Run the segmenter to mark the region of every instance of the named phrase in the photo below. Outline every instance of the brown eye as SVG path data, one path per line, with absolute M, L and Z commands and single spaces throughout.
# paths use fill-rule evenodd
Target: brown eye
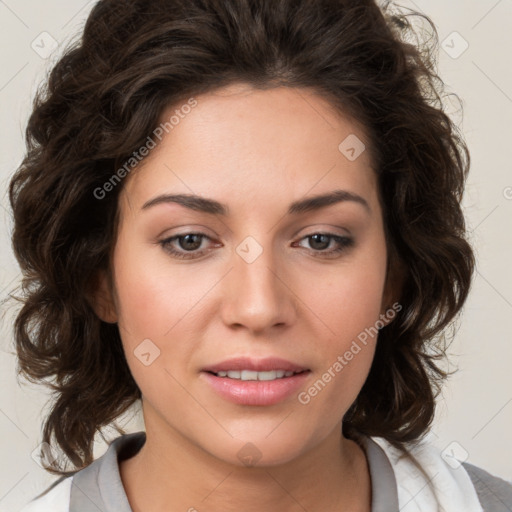
M 180 236 L 176 239 L 179 241 L 179 245 L 185 250 L 190 251 L 196 250 L 200 247 L 202 239 L 201 235 L 195 234 L 189 234 L 182 236 Z
M 354 245 L 354 239 L 350 237 L 336 235 L 329 233 L 316 233 L 311 235 L 306 236 L 301 240 L 308 240 L 313 252 L 320 257 L 333 257 L 351 247 Z M 334 241 L 334 249 L 326 250 L 330 245 Z
M 177 258 L 194 258 L 202 255 L 206 251 L 204 250 L 197 251 L 201 245 L 202 240 L 205 238 L 209 239 L 209 237 L 202 233 L 187 233 L 183 234 L 180 234 L 163 240 L 159 242 L 165 251 Z M 178 243 L 178 248 L 176 248 L 176 240 Z

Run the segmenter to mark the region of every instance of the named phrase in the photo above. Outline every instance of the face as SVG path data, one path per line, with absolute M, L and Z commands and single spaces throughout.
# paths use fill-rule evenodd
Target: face
M 374 327 L 390 304 L 384 299 L 387 253 L 376 179 L 367 150 L 361 150 L 365 135 L 361 127 L 336 113 L 329 103 L 313 92 L 282 87 L 261 91 L 239 84 L 194 98 L 198 103 L 171 128 L 137 171 L 127 178 L 119 200 L 120 224 L 113 257 L 114 319 L 118 323 L 129 367 L 142 393 L 146 432 L 192 445 L 221 460 L 240 465 L 248 456 L 270 465 L 290 461 L 334 438 L 339 442 L 342 418 L 357 396 L 369 372 L 377 340 Z M 310 202 L 309 198 L 334 194 L 335 200 Z M 173 106 L 161 119 L 167 121 L 179 106 Z M 169 196 L 188 195 L 184 202 Z

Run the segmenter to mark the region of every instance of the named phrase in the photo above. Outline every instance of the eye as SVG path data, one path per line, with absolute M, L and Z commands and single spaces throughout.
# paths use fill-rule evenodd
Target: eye
M 207 249 L 197 250 L 201 245 L 202 240 L 205 238 L 209 239 L 211 238 L 202 233 L 184 233 L 163 240 L 159 242 L 166 252 L 175 257 L 183 259 L 199 257 L 205 253 Z M 172 245 L 176 240 L 183 250 L 178 250 Z
M 337 256 L 338 254 L 343 252 L 354 245 L 354 239 L 350 237 L 342 236 L 329 233 L 315 233 L 305 237 L 301 240 L 308 240 L 313 249 L 311 252 L 315 253 L 316 256 L 328 258 Z M 334 242 L 334 248 L 326 250 L 331 244 L 331 242 Z

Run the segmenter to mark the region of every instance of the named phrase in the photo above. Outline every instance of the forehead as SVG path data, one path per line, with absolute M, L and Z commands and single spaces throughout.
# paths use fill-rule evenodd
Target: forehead
M 123 191 L 138 208 L 154 195 L 169 191 L 215 197 L 226 204 L 240 201 L 283 200 L 286 206 L 299 197 L 342 188 L 367 197 L 370 203 L 376 198 L 376 182 L 369 153 L 367 136 L 363 126 L 339 113 L 328 101 L 311 90 L 282 87 L 264 90 L 255 89 L 244 84 L 235 84 L 194 98 L 197 105 L 178 116 L 180 105 L 176 104 L 164 111 L 160 119 L 162 126 L 174 115 L 175 121 L 164 134 L 162 139 L 128 179 Z

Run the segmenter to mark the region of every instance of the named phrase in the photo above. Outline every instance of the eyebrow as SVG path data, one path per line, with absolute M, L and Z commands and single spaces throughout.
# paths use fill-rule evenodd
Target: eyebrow
M 155 197 L 145 202 L 141 209 L 145 210 L 155 205 L 169 203 L 175 203 L 187 208 L 197 211 L 215 215 L 228 216 L 230 211 L 228 206 L 215 200 L 191 194 L 164 194 Z M 345 190 L 335 190 L 328 193 L 309 197 L 291 203 L 287 213 L 293 215 L 316 210 L 341 202 L 354 202 L 361 205 L 371 214 L 371 210 L 367 201 L 359 195 Z

